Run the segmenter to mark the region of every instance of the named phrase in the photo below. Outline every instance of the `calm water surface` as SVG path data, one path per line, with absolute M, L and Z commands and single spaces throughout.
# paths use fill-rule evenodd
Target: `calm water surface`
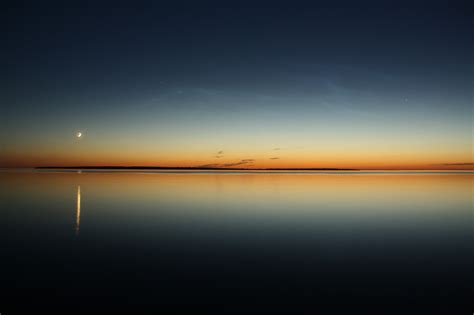
M 348 310 L 362 308 L 387 313 L 391 310 L 431 314 L 435 311 L 472 313 L 472 240 L 473 174 L 429 173 L 287 173 L 94 172 L 0 172 L 1 284 L 0 313 L 5 314 L 23 313 L 25 305 L 67 313 L 73 310 L 89 311 L 100 308 L 111 310 L 151 310 L 153 314 L 171 308 L 194 307 L 226 313 L 270 312 L 307 313 L 343 308 Z

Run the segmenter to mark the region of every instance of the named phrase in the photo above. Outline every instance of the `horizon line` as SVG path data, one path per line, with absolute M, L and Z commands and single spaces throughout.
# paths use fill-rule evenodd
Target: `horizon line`
M 364 170 L 373 171 L 449 171 L 474 171 L 473 168 L 452 169 L 440 168 L 362 168 L 347 168 L 325 167 L 302 167 L 266 168 L 254 168 L 232 167 L 217 167 L 185 166 L 142 166 L 134 165 L 130 166 L 110 165 L 87 165 L 83 166 L 75 165 L 66 166 L 48 165 L 46 166 L 14 167 L 4 167 L 0 166 L 0 169 L 35 169 L 42 170 L 53 169 L 61 170 L 59 169 L 79 170 L 83 169 L 96 170 L 104 169 L 113 170 L 173 170 L 217 170 L 256 171 L 366 171 Z
M 198 166 L 194 167 L 190 166 L 179 167 L 161 166 L 101 166 L 94 166 L 88 165 L 90 166 L 37 166 L 32 168 L 37 169 L 140 169 L 147 170 L 145 169 L 168 170 L 330 170 L 353 171 L 358 171 L 361 169 L 351 168 L 333 168 L 329 167 L 317 168 L 247 168 L 225 167 L 204 167 Z

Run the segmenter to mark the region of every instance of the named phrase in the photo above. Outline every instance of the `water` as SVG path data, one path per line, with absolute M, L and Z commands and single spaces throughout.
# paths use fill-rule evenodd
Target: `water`
M 126 172 L 2 171 L 0 175 L 1 310 L 2 314 L 14 314 L 32 306 L 39 311 L 68 313 L 79 310 L 84 314 L 99 309 L 137 311 L 153 309 L 153 314 L 170 308 L 242 313 L 283 311 L 290 313 L 316 313 L 323 310 L 375 311 L 381 314 L 391 311 L 423 313 L 465 311 L 472 312 L 472 238 L 473 174 L 444 172 L 297 172 Z

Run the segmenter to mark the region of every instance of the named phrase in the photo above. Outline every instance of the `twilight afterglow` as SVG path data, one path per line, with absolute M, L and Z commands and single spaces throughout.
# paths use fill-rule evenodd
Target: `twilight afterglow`
M 472 226 L 474 174 L 473 127 L 474 56 L 473 7 L 468 0 L 305 0 L 301 1 L 233 0 L 93 0 L 13 0 L 4 2 L 0 15 L 3 27 L 0 78 L 0 315 L 21 314 L 290 314 L 398 314 L 472 314 Z
M 157 5 L 138 7 L 130 11 L 126 7 L 86 8 L 57 12 L 40 6 L 19 9 L 9 28 L 8 49 L 4 58 L 8 63 L 2 72 L 5 90 L 0 97 L 2 108 L 0 135 L 2 167 L 65 166 L 93 165 L 198 167 L 208 165 L 225 168 L 229 165 L 245 168 L 322 168 L 327 167 L 377 169 L 472 169 L 472 56 L 468 19 L 454 7 L 446 10 L 437 7 L 381 8 L 313 7 L 309 9 L 280 7 L 217 8 L 189 7 L 185 10 Z

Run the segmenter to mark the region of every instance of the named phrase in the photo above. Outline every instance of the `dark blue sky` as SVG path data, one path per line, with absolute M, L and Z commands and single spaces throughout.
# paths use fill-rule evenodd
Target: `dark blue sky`
M 5 35 L 1 62 L 2 146 L 8 156 L 30 151 L 31 142 L 35 142 L 35 150 L 46 152 L 49 147 L 64 145 L 63 135 L 79 130 L 92 134 L 97 146 L 116 146 L 111 136 L 119 134 L 124 144 L 138 141 L 144 146 L 155 144 L 179 154 L 168 145 L 173 142 L 205 154 L 188 143 L 199 129 L 205 150 L 218 150 L 231 140 L 233 147 L 239 144 L 246 155 L 251 149 L 245 145 L 252 135 L 268 146 L 286 146 L 304 139 L 304 145 L 310 145 L 312 133 L 332 137 L 335 142 L 353 142 L 365 137 L 373 144 L 395 141 L 394 145 L 414 138 L 424 143 L 441 139 L 437 146 L 456 151 L 452 158 L 463 157 L 472 136 L 472 96 L 473 78 L 472 41 L 472 11 L 466 2 L 409 1 L 259 2 L 226 1 L 212 2 L 192 1 L 173 4 L 158 1 L 142 2 L 53 2 L 47 1 L 23 2 L 10 3 L 2 12 Z M 329 132 L 326 124 L 337 126 L 337 131 Z M 29 139 L 39 133 L 48 138 Z M 349 133 L 357 135 L 355 139 L 344 137 Z M 456 148 L 447 146 L 450 140 L 456 143 Z

